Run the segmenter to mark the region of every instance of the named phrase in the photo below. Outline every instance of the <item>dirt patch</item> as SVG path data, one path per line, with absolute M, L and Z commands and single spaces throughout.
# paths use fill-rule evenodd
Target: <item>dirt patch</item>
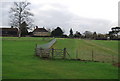
M 120 62 L 118 63 L 114 63 L 113 65 L 120 68 Z

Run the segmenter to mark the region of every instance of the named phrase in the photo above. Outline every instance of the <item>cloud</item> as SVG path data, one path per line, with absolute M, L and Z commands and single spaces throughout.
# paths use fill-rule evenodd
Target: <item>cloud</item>
M 2 26 L 8 26 L 9 24 L 9 10 L 12 4 L 12 2 L 0 2 L 1 7 L 0 8 L 1 13 L 0 14 L 0 23 L 1 21 L 0 26 L 4 25 Z
M 69 34 L 69 31 L 71 27 L 74 31 L 75 34 L 76 31 L 80 31 L 82 33 L 85 31 L 90 31 L 94 32 L 95 31 L 100 33 L 104 33 L 109 31 L 108 30 L 112 27 L 110 26 L 117 25 L 115 24 L 111 22 L 113 21 L 104 19 L 96 18 L 97 19 L 93 18 L 88 18 L 84 16 L 84 17 L 77 14 L 74 14 L 77 12 L 71 11 L 72 10 L 74 9 L 73 8 L 70 10 L 70 8 L 69 6 L 62 3 L 57 3 L 53 2 L 53 1 L 49 3 L 49 2 L 44 1 L 40 3 L 36 2 L 34 2 L 31 0 L 32 2 L 30 7 L 31 9 L 31 11 L 34 15 L 33 20 L 34 18 L 34 24 L 40 27 L 44 27 L 43 26 L 47 28 L 57 28 L 55 27 L 59 26 L 64 30 L 66 34 Z M 12 7 L 12 5 L 8 3 L 10 2 L 6 2 L 1 4 L 3 4 L 2 8 L 0 8 L 0 11 L 2 11 L 2 19 L 0 19 L 0 22 L 4 22 L 1 24 L 0 25 L 4 25 L 5 26 L 10 24 L 8 24 L 9 22 L 9 17 L 7 16 L 9 16 L 8 12 L 11 5 Z M 76 9 L 79 10 L 79 8 Z
M 118 25 L 119 27 L 120 25 L 120 2 L 119 0 L 118 7 L 118 22 L 119 20 Z
M 103 33 L 108 31 L 109 30 L 109 26 L 111 22 L 107 20 L 99 19 L 93 19 L 89 18 L 81 17 L 69 11 L 67 7 L 64 7 L 64 5 L 58 4 L 47 4 L 45 5 L 41 5 L 43 6 L 39 5 L 40 6 L 42 7 L 37 9 L 32 9 L 34 10 L 33 12 L 35 15 L 35 24 L 39 26 L 40 27 L 44 27 L 42 26 L 49 28 L 54 28 L 58 26 L 59 26 L 66 31 L 64 32 L 68 34 L 69 34 L 70 27 L 71 28 L 73 28 L 75 34 L 75 31 L 79 31 L 83 33 L 85 31 L 94 31 L 101 32 Z

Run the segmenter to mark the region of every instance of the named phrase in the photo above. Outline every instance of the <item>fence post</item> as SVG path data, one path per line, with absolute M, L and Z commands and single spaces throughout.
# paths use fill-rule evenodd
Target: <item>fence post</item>
M 52 60 L 54 56 L 54 48 L 52 48 Z
M 92 61 L 94 61 L 93 50 L 92 48 Z
M 64 48 L 63 60 L 64 59 L 66 58 L 66 48 Z
M 44 53 L 44 49 L 40 48 L 39 47 L 40 52 L 39 50 L 39 56 L 42 57 L 43 57 Z

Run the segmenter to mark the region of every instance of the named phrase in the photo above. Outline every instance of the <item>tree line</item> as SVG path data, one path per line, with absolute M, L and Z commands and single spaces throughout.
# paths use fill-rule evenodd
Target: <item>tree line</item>
M 10 11 L 10 24 L 13 28 L 13 26 L 17 28 L 18 28 L 19 32 L 19 37 L 29 35 L 30 33 L 29 34 L 28 29 L 31 29 L 33 27 L 33 23 L 32 16 L 34 16 L 30 11 L 29 4 L 30 6 L 30 3 L 26 1 L 24 2 L 14 2 L 14 4 L 12 8 L 11 6 L 9 13 Z M 87 31 L 86 31 L 82 34 L 78 31 L 77 30 L 74 34 L 72 28 L 68 31 L 70 32 L 69 35 L 64 34 L 63 30 L 59 27 L 57 27 L 57 28 L 51 31 L 49 32 L 51 32 L 51 36 L 53 37 L 57 37 L 72 38 L 80 38 L 89 39 L 104 40 L 109 39 L 113 40 L 120 39 L 119 35 L 120 31 L 120 27 L 112 27 L 108 34 L 100 34 L 95 32 Z
M 51 31 L 51 36 L 53 37 L 57 37 L 70 38 L 75 38 L 88 39 L 101 40 L 109 40 L 107 39 L 114 40 L 119 40 L 120 38 L 120 34 L 119 36 L 120 31 L 120 27 L 113 27 L 110 29 L 112 30 L 107 33 L 108 34 L 95 33 L 97 32 L 86 31 L 83 33 L 82 34 L 78 31 L 77 30 L 74 34 L 73 31 L 72 27 L 69 31 L 69 35 L 64 34 L 63 30 L 59 27 L 57 27 L 57 28 Z

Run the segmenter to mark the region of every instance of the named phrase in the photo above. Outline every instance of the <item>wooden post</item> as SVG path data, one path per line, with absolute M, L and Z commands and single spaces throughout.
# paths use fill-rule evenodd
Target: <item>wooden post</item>
M 93 50 L 92 51 L 92 61 L 94 61 Z
M 54 48 L 52 48 L 52 60 L 54 56 Z
M 43 49 L 41 48 L 39 48 L 39 56 L 42 57 L 44 53 L 43 54 Z
M 66 48 L 62 49 L 64 50 L 63 59 L 67 58 L 66 57 Z

